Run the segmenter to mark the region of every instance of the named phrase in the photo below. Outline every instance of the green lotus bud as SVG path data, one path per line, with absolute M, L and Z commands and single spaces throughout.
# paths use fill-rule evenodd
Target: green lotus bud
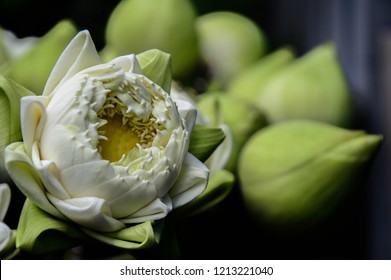
M 187 0 L 123 0 L 117 6 L 111 14 L 107 24 L 106 35 L 106 40 L 108 51 L 104 51 L 106 58 L 112 58 L 116 56 L 131 53 L 139 53 L 151 49 L 159 49 L 172 55 L 172 65 L 173 77 L 178 79 L 187 76 L 194 68 L 198 61 L 199 56 L 198 49 L 197 38 L 194 24 L 196 13 L 191 1 Z
M 276 225 L 293 225 L 308 226 L 326 216 L 340 200 L 358 176 L 360 171 L 372 157 L 382 140 L 382 136 L 374 135 L 369 135 L 362 131 L 355 131 L 344 129 L 324 123 L 310 120 L 292 120 L 269 126 L 253 135 L 245 145 L 240 156 L 238 170 L 244 202 L 250 213 L 259 221 L 266 221 Z
M 335 45 L 331 43 L 327 43 L 319 46 L 297 60 L 275 75 L 259 92 L 259 97 L 257 101 L 260 108 L 264 110 L 270 122 L 274 122 L 291 119 L 301 118 L 305 118 L 327 122 L 331 124 L 342 126 L 347 126 L 352 118 L 352 105 L 350 93 L 348 85 L 338 60 Z
M 249 104 L 243 100 L 231 95 L 226 94 L 226 92 L 208 92 L 201 95 L 197 103 L 197 106 L 204 118 L 208 120 L 210 124 L 217 126 L 223 123 L 227 125 L 230 128 L 232 136 L 232 150 L 230 158 L 225 169 L 231 170 L 235 169 L 237 164 L 237 157 L 242 146 L 253 133 L 265 125 L 265 120 L 263 115 L 256 107 Z
M 4 73 L 6 70 L 8 65 L 14 60 L 30 49 L 36 42 L 37 38 L 32 36 L 22 38 L 18 38 L 14 33 L 8 30 L 2 29 L 0 26 L 0 73 Z
M 291 48 L 285 47 L 275 51 L 267 56 L 263 57 L 256 62 L 245 69 L 235 77 L 231 81 L 228 86 L 228 92 L 252 103 L 258 98 L 259 89 L 279 71 L 288 65 L 294 58 L 294 54 Z
M 60 55 L 67 45 L 76 34 L 77 30 L 73 24 L 67 20 L 63 20 L 56 25 L 46 34 L 41 38 L 38 39 L 32 48 L 16 59 L 10 66 L 5 75 L 37 94 L 42 94 L 46 82 L 52 69 L 54 66 Z
M 266 52 L 266 40 L 262 30 L 251 20 L 243 15 L 233 12 L 219 11 L 199 16 L 196 21 L 196 26 L 200 42 L 201 54 L 202 58 L 209 67 L 213 78 L 218 85 L 223 87 L 236 75 L 248 66 L 258 60 Z

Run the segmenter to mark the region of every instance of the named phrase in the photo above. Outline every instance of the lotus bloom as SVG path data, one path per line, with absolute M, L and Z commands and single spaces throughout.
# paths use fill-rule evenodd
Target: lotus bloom
M 10 203 L 11 193 L 8 185 L 3 183 L 4 184 L 0 184 L 0 252 L 2 253 L 9 243 L 11 239 L 12 233 L 12 231 L 3 221 L 7 211 Z
M 363 167 L 370 161 L 382 140 L 381 135 L 369 135 L 362 131 L 355 131 L 344 129 L 321 122 L 305 120 L 294 120 L 271 125 L 253 135 L 245 145 L 239 159 L 239 174 L 244 201 L 249 211 L 256 219 L 280 225 L 310 225 L 328 214 L 339 201 L 342 196 L 355 181 Z
M 32 203 L 48 213 L 60 219 L 73 222 L 84 228 L 100 232 L 116 232 L 132 224 L 164 218 L 171 210 L 188 202 L 200 194 L 207 184 L 208 170 L 202 162 L 188 152 L 190 137 L 196 117 L 196 110 L 191 104 L 183 101 L 177 104 L 166 91 L 143 74 L 136 56 L 130 55 L 119 57 L 107 63 L 102 64 L 88 32 L 83 30 L 71 42 L 60 57 L 51 74 L 42 95 L 24 97 L 21 101 L 21 126 L 23 141 L 10 144 L 6 149 L 5 158 L 7 170 L 17 185 Z M 165 64 L 161 71 L 169 67 Z

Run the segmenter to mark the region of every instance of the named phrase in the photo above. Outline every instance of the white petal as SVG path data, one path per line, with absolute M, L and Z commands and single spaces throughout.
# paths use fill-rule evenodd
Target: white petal
M 121 218 L 128 216 L 149 204 L 155 199 L 157 195 L 155 187 L 152 183 L 146 180 L 141 180 L 133 175 L 127 175 L 119 176 L 113 173 L 113 169 L 110 164 L 104 161 L 81 164 L 71 167 L 61 172 L 62 181 L 70 194 L 74 197 L 81 197 L 85 196 L 94 197 L 98 197 L 104 199 L 109 206 L 113 217 L 117 218 Z
M 71 197 L 60 181 L 58 177 L 59 173 L 56 166 L 53 162 L 49 160 L 42 160 L 44 161 L 37 160 L 33 161 L 33 162 L 36 169 L 39 173 L 46 190 L 50 193 L 58 198 L 63 199 L 67 199 Z M 37 154 L 37 149 L 33 148 L 34 154 Z M 33 147 L 37 147 L 37 145 L 33 145 Z
M 203 192 L 206 187 L 208 180 L 209 174 L 209 170 L 204 164 L 191 154 L 188 152 L 178 178 L 174 185 L 170 191 L 169 194 L 172 199 L 173 206 L 176 208 L 185 204 L 193 199 Z
M 195 106 L 191 103 L 185 100 L 179 99 L 176 100 L 173 98 L 178 108 L 178 111 L 181 116 L 184 120 L 186 129 L 190 132 L 192 131 L 196 121 L 197 117 L 197 110 Z
M 102 63 L 98 53 L 92 40 L 89 32 L 85 30 L 78 33 L 65 49 L 58 60 L 51 73 L 45 86 L 43 94 L 45 96 L 49 95 L 59 86 L 68 79 L 74 75 L 78 72 L 84 69 Z
M 129 55 L 123 56 L 113 59 L 112 61 L 108 62 L 109 64 L 112 63 L 116 65 L 121 67 L 125 72 L 129 72 L 138 74 L 142 74 L 142 70 L 140 65 L 135 55 L 133 54 Z
M 33 142 L 38 138 L 39 138 L 44 124 L 46 120 L 46 107 L 49 101 L 48 97 L 40 96 L 26 96 L 21 99 L 21 129 L 25 146 L 28 154 L 31 155 L 32 147 Z
M 144 222 L 150 220 L 156 220 L 164 218 L 172 209 L 172 203 L 169 197 L 165 197 L 162 201 L 162 199 L 156 199 L 151 203 L 145 207 L 128 217 L 120 220 L 123 222 L 126 223 L 139 223 Z
M 30 157 L 27 155 L 26 150 L 22 142 L 16 142 L 7 146 L 5 153 L 5 164 L 7 171 L 12 178 L 14 182 L 25 195 L 27 197 L 36 205 L 45 211 L 59 218 L 65 218 L 47 199 L 44 187 L 42 184 L 40 177 L 32 163 Z
M 125 227 L 125 225 L 111 216 L 111 212 L 108 206 L 103 199 L 92 197 L 75 198 L 64 200 L 60 200 L 50 195 L 47 196 L 53 204 L 67 217 L 71 220 L 80 225 L 88 228 L 100 231 L 106 232 L 110 232 L 117 231 Z
M 0 252 L 6 247 L 10 240 L 12 233 L 11 229 L 4 223 L 0 221 Z
M 11 192 L 9 187 L 8 184 L 2 183 L 4 184 L 0 184 L 0 221 L 3 221 L 9 206 L 11 197 Z
M 100 160 L 100 155 L 95 147 L 85 139 L 86 137 L 81 133 L 77 133 L 72 131 L 73 128 L 60 125 L 56 125 L 50 129 L 45 128 L 45 132 L 43 135 L 40 147 L 40 152 L 42 160 L 47 159 L 55 163 L 55 164 L 59 170 L 63 170 L 69 167 L 86 162 L 95 161 Z

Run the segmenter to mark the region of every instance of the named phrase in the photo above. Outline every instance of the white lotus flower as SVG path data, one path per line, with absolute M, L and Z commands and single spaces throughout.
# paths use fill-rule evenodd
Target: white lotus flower
M 0 252 L 6 247 L 9 242 L 11 238 L 12 232 L 10 228 L 3 221 L 7 211 L 10 203 L 11 193 L 8 185 L 4 183 L 0 185 Z
M 177 104 L 162 88 L 142 74 L 141 67 L 134 55 L 122 56 L 102 65 L 88 31 L 82 31 L 72 41 L 61 56 L 50 76 L 42 96 L 22 97 L 21 122 L 23 141 L 9 145 L 6 150 L 6 168 L 17 185 L 32 202 L 47 212 L 61 219 L 70 220 L 86 228 L 104 232 L 118 231 L 130 224 L 163 218 L 174 208 L 181 206 L 196 197 L 205 189 L 209 172 L 205 165 L 188 152 L 190 135 L 196 118 L 196 109 L 191 104 L 182 101 Z

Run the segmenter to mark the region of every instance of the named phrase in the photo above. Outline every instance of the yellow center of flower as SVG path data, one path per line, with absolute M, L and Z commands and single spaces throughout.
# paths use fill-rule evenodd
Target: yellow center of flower
M 152 113 L 147 116 L 137 116 L 134 112 L 130 112 L 120 99 L 110 96 L 106 100 L 105 104 L 98 113 L 98 116 L 104 124 L 98 128 L 98 133 L 100 134 L 98 148 L 102 158 L 112 162 L 117 162 L 125 157 L 137 146 L 144 148 L 150 148 L 158 130 L 164 129 L 164 125 L 158 122 Z
M 108 139 L 102 139 L 99 141 L 100 151 L 102 158 L 107 160 L 111 162 L 115 162 L 120 160 L 123 156 L 128 154 L 140 141 L 139 137 L 129 125 L 123 125 L 123 121 L 122 116 L 116 115 L 115 114 L 113 118 L 107 118 L 107 123 L 101 128 L 104 129 L 104 136 Z

